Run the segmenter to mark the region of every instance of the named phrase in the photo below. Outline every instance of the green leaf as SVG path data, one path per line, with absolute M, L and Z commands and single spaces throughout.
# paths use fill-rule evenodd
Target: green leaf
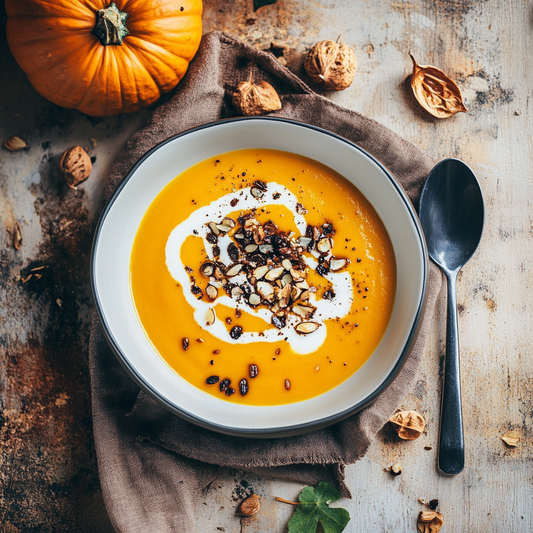
M 256 11 L 262 7 L 268 5 L 274 4 L 278 1 L 276 0 L 254 0 L 253 4 L 254 6 L 254 11 Z
M 339 508 L 330 508 L 329 503 L 340 499 L 341 495 L 330 483 L 322 482 L 315 489 L 310 486 L 304 488 L 299 497 L 300 504 L 288 523 L 289 533 L 315 533 L 318 522 L 321 522 L 325 533 L 340 533 L 343 531 L 350 520 L 350 515 L 345 509 Z

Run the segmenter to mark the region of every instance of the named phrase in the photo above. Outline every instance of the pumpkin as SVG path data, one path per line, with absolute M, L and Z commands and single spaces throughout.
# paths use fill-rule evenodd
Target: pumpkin
M 6 0 L 7 22 L 7 37 L 11 52 L 35 88 L 42 96 L 63 107 L 77 109 L 89 115 L 103 116 L 135 111 L 154 102 L 163 94 L 174 88 L 184 75 L 199 46 L 202 32 L 202 0 L 116 0 L 116 4 L 100 0 Z

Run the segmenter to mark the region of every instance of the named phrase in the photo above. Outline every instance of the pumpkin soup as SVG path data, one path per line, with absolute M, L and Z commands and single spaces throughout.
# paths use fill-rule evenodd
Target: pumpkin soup
M 350 182 L 329 168 L 311 159 L 281 151 L 253 149 L 226 153 L 195 165 L 170 182 L 151 204 L 140 225 L 133 246 L 130 269 L 132 295 L 140 322 L 155 349 L 174 371 L 194 386 L 221 399 L 253 405 L 273 405 L 297 402 L 320 395 L 346 380 L 366 362 L 381 340 L 392 313 L 396 287 L 396 268 L 394 254 L 387 232 L 372 206 Z

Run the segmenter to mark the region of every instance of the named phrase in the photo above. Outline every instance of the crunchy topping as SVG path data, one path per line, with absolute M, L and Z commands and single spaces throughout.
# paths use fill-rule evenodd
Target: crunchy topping
M 187 338 L 183 338 L 182 341 L 182 346 L 184 351 L 186 351 L 188 349 L 189 345 L 189 339 Z
M 504 441 L 508 446 L 512 447 L 516 447 L 520 441 L 520 437 L 518 433 L 514 430 L 510 430 L 505 433 L 500 437 L 502 441 Z
M 397 476 L 401 474 L 402 473 L 402 469 L 400 465 L 396 463 L 394 463 L 390 468 L 390 472 L 392 476 Z
M 258 366 L 254 364 L 250 364 L 249 367 L 249 374 L 250 378 L 254 378 L 257 377 L 258 373 L 259 373 Z
M 324 276 L 330 271 L 337 272 L 348 266 L 349 259 L 332 256 L 334 228 L 329 221 L 318 227 L 307 225 L 305 235 L 298 237 L 293 233 L 282 232 L 272 220 L 262 223 L 257 220 L 253 211 L 241 213 L 237 220 L 226 217 L 206 224 L 209 229 L 206 239 L 213 245 L 213 253 L 217 259 L 204 262 L 200 267 L 201 275 L 211 280 L 205 290 L 206 298 L 213 302 L 220 294 L 221 289 L 230 297 L 252 308 L 265 307 L 272 312 L 272 325 L 283 330 L 289 323 L 299 334 L 306 335 L 317 330 L 320 324 L 310 320 L 317 309 L 308 302 L 317 289 L 306 281 L 310 270 L 304 254 L 314 252 L 318 257 L 317 273 Z M 232 240 L 227 247 L 227 254 L 233 263 L 227 266 L 219 261 L 220 251 L 218 237 L 227 234 Z M 268 189 L 267 183 L 256 179 L 250 187 L 250 193 L 257 198 L 264 196 Z M 199 299 L 203 299 L 203 290 L 192 282 L 191 290 Z M 229 331 L 232 338 L 237 339 L 242 333 L 242 328 Z M 304 205 L 298 203 L 296 211 L 301 214 L 308 213 Z M 336 295 L 330 290 L 323 294 L 324 299 L 331 299 Z
M 420 533 L 435 533 L 440 530 L 444 523 L 442 514 L 434 511 L 420 511 L 418 518 L 417 526 Z

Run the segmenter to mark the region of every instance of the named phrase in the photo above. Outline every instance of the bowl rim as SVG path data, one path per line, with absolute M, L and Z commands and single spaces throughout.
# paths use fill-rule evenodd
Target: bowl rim
M 145 153 L 133 164 L 103 208 L 97 223 L 93 239 L 91 251 L 90 280 L 92 295 L 105 339 L 116 357 L 128 375 L 138 386 L 161 406 L 183 419 L 200 427 L 231 436 L 254 438 L 274 438 L 298 435 L 327 427 L 343 420 L 369 406 L 388 388 L 399 374 L 414 346 L 420 329 L 428 297 L 429 261 L 425 238 L 415 208 L 403 188 L 389 170 L 371 154 L 353 142 L 339 135 L 319 127 L 291 119 L 267 116 L 257 117 L 236 117 L 224 119 L 194 127 L 169 137 L 156 145 Z M 158 393 L 128 361 L 115 338 L 107 321 L 100 300 L 96 283 L 95 265 L 99 238 L 106 218 L 118 196 L 144 161 L 165 145 L 183 136 L 206 129 L 229 123 L 246 121 L 268 121 L 286 123 L 299 127 L 307 128 L 334 138 L 354 148 L 373 162 L 382 170 L 394 187 L 412 219 L 422 249 L 423 269 L 422 291 L 413 323 L 405 344 L 398 359 L 386 378 L 375 391 L 363 400 L 345 410 L 330 416 L 301 424 L 271 428 L 241 428 L 217 424 L 192 414 L 167 400 Z

